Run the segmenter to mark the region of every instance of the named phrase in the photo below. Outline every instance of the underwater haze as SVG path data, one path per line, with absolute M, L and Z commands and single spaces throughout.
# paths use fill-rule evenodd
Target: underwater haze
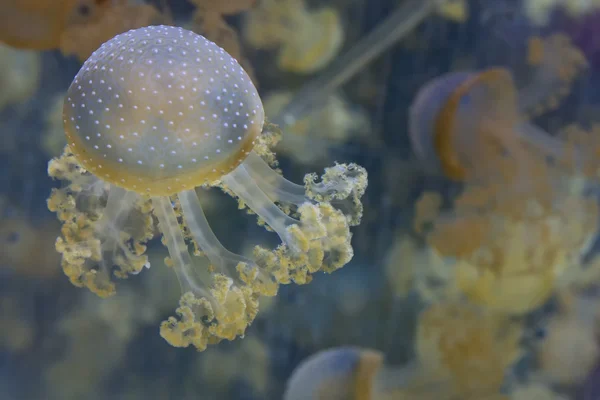
M 227 400 L 600 400 L 600 260 L 597 244 L 600 219 L 600 0 L 3 0 L 0 33 L 0 400 L 198 399 Z

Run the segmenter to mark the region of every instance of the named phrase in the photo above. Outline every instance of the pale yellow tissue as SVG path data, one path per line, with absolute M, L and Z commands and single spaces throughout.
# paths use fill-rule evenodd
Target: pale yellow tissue
M 304 0 L 266 0 L 250 11 L 246 20 L 245 29 L 245 37 L 251 45 L 257 48 L 278 48 L 277 63 L 280 68 L 287 71 L 306 74 L 316 72 L 331 62 L 339 52 L 343 43 L 344 35 L 342 24 L 338 12 L 334 8 L 324 7 L 313 10 L 307 9 Z
M 558 3 L 558 0 L 528 0 L 524 2 L 525 13 L 529 18 L 533 22 L 538 25 L 544 25 L 548 23 L 549 18 L 551 11 L 555 8 Z
M 430 247 L 418 244 L 416 240 L 407 235 L 400 235 L 386 256 L 385 267 L 386 275 L 395 295 L 401 297 L 405 297 L 413 290 L 418 293 L 425 302 L 432 303 L 459 297 L 460 295 L 454 283 L 454 263 L 444 259 Z
M 247 336 L 244 340 L 237 343 L 234 348 L 226 351 L 216 348 L 212 348 L 208 351 L 198 360 L 199 368 L 201 368 L 203 380 L 208 385 L 216 392 L 225 395 L 232 384 L 238 380 L 242 380 L 252 388 L 255 394 L 264 396 L 269 386 L 270 376 L 270 358 L 267 346 L 257 338 L 253 336 Z
M 103 381 L 123 362 L 128 345 L 142 325 L 154 320 L 156 316 L 152 310 L 144 310 L 144 298 L 131 292 L 125 291 L 102 303 L 97 302 L 97 298 L 85 292 L 80 303 L 60 320 L 55 333 L 44 338 L 44 345 L 48 348 L 64 348 L 64 352 L 43 371 L 44 376 L 51 398 L 59 398 L 67 400 L 75 400 L 83 398 L 95 399 L 96 393 L 101 393 Z
M 327 159 L 330 149 L 341 146 L 351 139 L 367 139 L 370 132 L 370 123 L 365 111 L 358 107 L 352 105 L 340 94 L 332 94 L 321 105 L 306 116 L 287 127 L 283 134 L 283 140 L 278 143 L 276 151 L 284 154 L 304 164 L 317 164 Z M 266 97 L 264 104 L 266 115 L 272 118 L 276 117 L 279 113 L 293 98 L 294 93 L 285 91 L 270 92 Z
M 438 8 L 437 12 L 444 17 L 454 22 L 463 23 L 467 21 L 469 17 L 469 6 L 467 0 L 447 0 L 441 2 Z
M 28 350 L 34 344 L 35 334 L 35 327 L 34 322 L 26 315 L 22 315 L 30 312 L 25 308 L 18 298 L 7 295 L 0 297 L 0 323 L 3 328 L 0 332 L 0 347 L 16 353 Z
M 499 394 L 506 372 L 519 358 L 521 354 L 520 344 L 522 329 L 519 323 L 468 304 L 455 303 L 432 305 L 420 315 L 417 328 L 416 345 L 417 359 L 425 374 L 433 378 L 448 382 L 447 390 L 457 396 L 465 397 L 490 396 Z
M 8 105 L 21 103 L 29 99 L 37 90 L 39 85 L 41 68 L 41 59 L 40 54 L 32 51 L 14 49 L 6 45 L 0 43 L 0 86 L 2 89 L 0 92 L 0 110 L 4 108 Z

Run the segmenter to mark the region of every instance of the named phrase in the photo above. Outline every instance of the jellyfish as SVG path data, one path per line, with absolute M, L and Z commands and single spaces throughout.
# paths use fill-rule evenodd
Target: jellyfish
M 202 371 L 203 379 L 199 382 L 202 386 L 203 394 L 210 398 L 210 393 L 214 393 L 214 398 L 227 398 L 232 386 L 240 381 L 244 382 L 246 389 L 258 397 L 265 398 L 272 379 L 272 365 L 268 345 L 254 336 L 247 336 L 241 344 L 230 351 L 214 348 L 199 357 L 192 368 Z M 197 394 L 196 388 L 189 391 Z M 249 364 L 253 368 L 248 368 Z
M 438 14 L 442 16 L 451 21 L 459 23 L 464 23 L 468 20 L 469 16 L 469 6 L 467 0 L 446 0 L 439 3 L 437 10 Z
M 350 103 L 342 94 L 336 93 L 326 98 L 321 107 L 315 110 L 286 129 L 285 139 L 278 144 L 277 151 L 286 155 L 303 164 L 313 165 L 327 158 L 330 149 L 342 146 L 353 137 L 358 139 L 366 137 L 370 127 L 368 116 L 363 109 Z M 288 91 L 275 91 L 268 94 L 265 98 L 264 104 L 267 115 L 277 116 L 281 111 L 293 99 L 293 93 Z
M 306 175 L 304 185 L 292 184 L 271 167 L 277 164 L 268 146 L 278 137 L 277 128 L 265 122 L 261 99 L 248 76 L 235 59 L 218 46 L 199 35 L 179 27 L 149 26 L 118 35 L 101 46 L 84 64 L 68 89 L 63 111 L 67 145 L 62 156 L 49 162 L 49 176 L 68 182 L 65 187 L 53 191 L 48 201 L 49 207 L 63 223 L 62 234 L 55 245 L 62 256 L 62 268 L 73 284 L 86 287 L 101 296 L 109 296 L 116 290 L 111 275 L 121 278 L 138 273 L 148 265 L 144 246 L 158 228 L 170 255 L 165 263 L 176 272 L 183 293 L 175 316 L 161 323 L 160 333 L 172 346 L 205 349 L 207 345 L 241 336 L 257 314 L 259 295 L 274 296 L 280 284 L 311 282 L 311 275 L 319 271 L 332 272 L 349 262 L 353 255 L 349 226 L 359 224 L 362 213 L 361 199 L 367 184 L 367 171 L 355 164 L 338 164 L 326 169 L 320 180 L 315 174 Z M 223 246 L 210 228 L 195 190 L 199 186 L 220 188 L 238 200 L 240 208 L 245 208 L 257 215 L 259 223 L 278 235 L 283 243 L 273 250 L 257 246 L 250 258 L 233 253 Z M 210 260 L 210 268 L 203 268 L 199 261 L 201 254 Z
M 24 276 L 48 279 L 56 277 L 60 270 L 58 256 L 53 248 L 53 240 L 56 236 L 57 228 L 56 221 L 47 221 L 37 226 L 33 224 L 22 215 L 7 217 L 2 217 L 2 222 L 0 228 L 0 241 L 2 245 L 0 249 L 0 270 L 7 269 Z
M 0 43 L 0 58 L 2 61 L 0 68 L 0 85 L 4 88 L 0 94 L 0 110 L 4 110 L 6 106 L 27 102 L 39 88 L 41 71 L 41 55 L 31 51 L 17 50 Z
M 331 62 L 339 52 L 343 43 L 344 35 L 342 24 L 338 13 L 334 8 L 324 7 L 314 11 L 308 10 L 304 0 L 265 0 L 249 13 L 245 26 L 245 37 L 251 45 L 259 49 L 269 49 L 278 48 L 277 63 L 282 70 L 298 73 L 307 74 L 320 70 Z
M 447 400 L 441 393 L 435 382 L 428 382 L 424 385 L 415 364 L 411 363 L 405 366 L 392 366 L 385 363 L 385 354 L 378 350 L 368 348 L 341 346 L 320 351 L 300 363 L 287 381 L 283 399 L 288 400 L 416 400 L 440 399 Z
M 3 6 L 3 11 L 0 17 L 0 41 L 12 47 L 33 50 L 46 50 L 59 49 L 66 54 L 75 54 L 83 61 L 103 42 L 115 35 L 130 29 L 150 24 L 158 18 L 158 11 L 152 6 L 145 4 L 135 4 L 129 0 L 8 0 Z
M 66 55 L 73 55 L 79 60 L 83 62 L 105 41 L 118 34 L 135 28 L 162 23 L 167 23 L 169 18 L 152 5 L 124 0 L 119 0 L 109 7 L 97 18 L 84 18 L 79 22 L 70 24 L 60 37 L 59 50 Z M 103 0 L 95 0 L 100 3 Z
M 3 3 L 3 11 L 0 23 L 0 41 L 10 46 L 17 48 L 36 50 L 48 50 L 57 48 L 60 41 L 60 37 L 63 32 L 72 21 L 78 22 L 88 18 L 98 17 L 113 1 L 67 0 L 54 1 L 44 0 L 10 0 Z
M 560 157 L 564 146 L 534 125 L 521 119 L 535 110 L 555 108 L 560 99 L 568 90 L 571 83 L 587 64 L 581 52 L 571 46 L 570 41 L 564 35 L 553 35 L 545 39 L 534 37 L 529 42 L 528 63 L 535 72 L 527 85 L 517 91 L 512 74 L 506 68 L 491 68 L 478 72 L 461 71 L 447 74 L 433 80 L 420 89 L 410 109 L 410 137 L 415 153 L 422 159 L 452 180 L 479 179 L 475 174 L 501 175 L 503 171 L 495 171 L 497 165 L 492 162 L 505 162 L 506 157 L 501 151 L 506 151 L 523 164 L 528 162 L 522 142 L 547 155 Z M 474 131 L 479 134 L 469 136 L 468 132 Z
M 455 285 L 472 301 L 507 313 L 523 314 L 539 306 L 549 298 L 559 277 L 568 269 L 579 264 L 597 230 L 598 209 L 595 199 L 588 194 L 597 171 L 597 146 L 593 135 L 581 136 L 569 129 L 553 136 L 527 120 L 526 116 L 534 111 L 556 107 L 558 99 L 585 64 L 582 54 L 572 47 L 563 35 L 531 40 L 530 64 L 534 72 L 529 84 L 517 91 L 511 72 L 503 68 L 491 68 L 478 72 L 454 72 L 435 79 L 420 90 L 410 110 L 410 136 L 415 153 L 431 168 L 464 185 L 464 189 L 452 202 L 452 212 L 439 212 L 440 201 L 432 201 L 430 194 L 425 194 L 417 207 L 418 232 L 424 230 L 424 225 L 431 224 L 425 235 L 429 244 L 441 254 L 455 260 Z
M 301 363 L 295 370 L 286 385 L 284 400 L 308 399 L 365 400 L 429 400 L 433 399 L 450 400 L 460 399 L 477 400 L 495 400 L 508 399 L 500 391 L 506 373 L 521 356 L 520 343 L 522 329 L 519 323 L 464 303 L 434 304 L 421 313 L 417 326 L 414 359 L 403 365 L 393 365 L 385 363 L 385 355 L 378 350 L 352 347 L 339 347 L 321 351 Z
M 319 352 L 306 359 L 296 368 L 287 382 L 283 400 L 318 400 L 322 399 L 341 400 L 369 400 L 374 399 L 376 377 L 383 366 L 383 354 L 376 350 L 354 347 L 338 347 Z
M 504 381 L 505 372 L 521 357 L 520 341 L 523 333 L 521 323 L 507 317 L 473 305 L 461 302 L 436 303 L 423 311 L 419 317 L 416 335 L 416 361 L 423 374 L 434 382 L 440 382 L 442 390 L 453 394 L 457 398 L 478 399 L 498 395 Z
M 343 346 L 320 351 L 303 361 L 294 371 L 286 384 L 284 400 L 419 400 L 442 399 L 496 400 L 507 399 L 500 392 L 506 370 L 517 360 L 520 354 L 519 345 L 521 330 L 519 326 L 507 320 L 480 311 L 467 305 L 450 304 L 433 306 L 422 314 L 417 329 L 416 358 L 403 365 L 393 365 L 385 363 L 385 354 L 375 349 Z

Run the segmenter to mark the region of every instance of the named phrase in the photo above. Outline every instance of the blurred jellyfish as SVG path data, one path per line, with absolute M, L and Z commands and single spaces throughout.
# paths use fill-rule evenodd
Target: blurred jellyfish
M 193 15 L 189 29 L 202 35 L 209 40 L 214 42 L 222 48 L 240 63 L 245 70 L 252 79 L 255 84 L 254 73 L 248 60 L 243 57 L 242 50 L 238 33 L 226 22 L 225 17 L 243 12 L 251 8 L 256 2 L 256 0 L 237 0 L 231 1 L 209 0 L 190 0 L 196 6 L 196 10 Z
M 370 125 L 368 117 L 365 111 L 351 105 L 339 93 L 329 97 L 322 106 L 300 120 L 289 126 L 283 134 L 283 140 L 277 145 L 277 150 L 299 162 L 306 164 L 313 164 L 326 160 L 332 148 L 342 145 L 353 137 L 359 138 L 368 136 Z M 291 100 L 293 96 L 291 92 L 279 91 L 268 93 L 264 103 L 265 111 L 268 116 L 276 116 Z
M 439 213 L 440 201 L 430 201 L 431 194 L 425 194 L 417 208 L 418 231 L 424 231 L 429 244 L 441 254 L 456 260 L 455 273 L 456 284 L 471 301 L 505 312 L 521 314 L 536 308 L 548 299 L 559 277 L 571 267 L 580 265 L 582 257 L 588 250 L 597 228 L 598 209 L 595 199 L 589 195 L 589 185 L 595 178 L 598 165 L 594 155 L 597 140 L 591 134 L 581 135 L 573 130 L 566 130 L 559 135 L 552 136 L 526 120 L 525 116 L 556 106 L 560 97 L 568 90 L 569 84 L 586 64 L 582 54 L 571 46 L 565 36 L 555 35 L 544 39 L 531 38 L 529 63 L 535 72 L 528 85 L 517 91 L 511 74 L 507 69 L 493 68 L 480 72 L 454 72 L 436 79 L 421 89 L 410 110 L 410 136 L 415 153 L 431 168 L 454 180 L 465 183 L 464 190 L 453 202 L 453 210 L 448 213 Z
M 536 72 L 526 87 L 516 90 L 510 71 L 500 68 L 494 68 L 481 72 L 460 72 L 450 73 L 433 80 L 422 88 L 411 106 L 409 132 L 414 151 L 422 159 L 448 177 L 456 180 L 483 179 L 473 174 L 500 176 L 504 171 L 492 171 L 499 168 L 495 161 L 501 162 L 508 157 L 501 154 L 500 149 L 511 152 L 513 158 L 525 165 L 527 153 L 519 141 L 525 141 L 527 145 L 536 146 L 535 150 L 551 156 L 561 156 L 563 149 L 552 137 L 533 125 L 522 120 L 522 115 L 556 107 L 560 98 L 567 92 L 572 81 L 587 63 L 580 52 L 571 46 L 569 40 L 560 34 L 545 39 L 531 38 L 530 43 L 529 63 Z M 491 160 L 486 164 L 479 161 L 487 158 Z
M 62 157 L 49 162 L 49 175 L 68 182 L 67 187 L 53 192 L 47 203 L 63 223 L 62 237 L 57 241 L 57 250 L 63 255 L 62 267 L 74 285 L 86 287 L 101 296 L 110 296 L 115 290 L 111 274 L 121 278 L 138 273 L 147 265 L 144 243 L 153 236 L 155 215 L 170 255 L 167 264 L 176 272 L 183 291 L 177 314 L 161 324 L 161 334 L 172 346 L 181 347 L 192 345 L 202 351 L 209 344 L 241 336 L 258 313 L 258 295 L 275 296 L 279 284 L 311 282 L 311 275 L 319 271 L 332 272 L 346 264 L 353 256 L 349 226 L 359 223 L 362 212 L 361 198 L 367 185 L 366 170 L 354 164 L 338 164 L 326 170 L 320 182 L 314 174 L 306 175 L 304 186 L 291 183 L 269 167 L 276 162 L 267 147 L 276 134 L 272 126 L 264 125 L 264 112 L 260 98 L 246 73 L 228 53 L 203 37 L 181 28 L 156 26 L 131 31 L 117 36 L 106 43 L 87 60 L 69 88 L 64 106 L 64 121 L 68 144 Z M 273 251 L 257 246 L 252 260 L 226 250 L 211 230 L 194 188 L 205 185 L 220 187 L 257 215 L 260 224 L 277 233 L 283 243 Z M 196 260 L 201 253 L 210 260 L 210 268 L 201 268 Z M 191 256 L 188 243 L 194 248 Z
M 416 337 L 416 359 L 425 376 L 434 381 L 447 382 L 440 391 L 450 398 L 452 394 L 458 398 L 477 399 L 499 394 L 506 372 L 521 356 L 520 342 L 522 334 L 522 329 L 519 323 L 503 316 L 467 304 L 457 303 L 451 304 L 435 304 L 423 312 L 419 319 Z
M 98 303 L 91 293 L 85 293 L 78 306 L 62 317 L 55 325 L 51 333 L 44 338 L 45 347 L 61 349 L 61 355 L 49 361 L 43 370 L 46 392 L 43 397 L 57 399 L 99 399 L 106 396 L 105 382 L 116 369 L 125 362 L 128 346 L 134 338 L 140 327 L 157 319 L 156 310 L 149 308 L 144 303 L 144 297 L 132 290 L 125 290 L 104 302 Z
M 135 28 L 147 25 L 153 22 L 158 22 L 158 12 L 153 6 L 130 0 L 9 0 L 3 4 L 2 13 L 0 17 L 0 41 L 10 46 L 21 49 L 42 50 L 60 49 L 64 54 L 75 54 L 83 62 L 98 46 L 116 34 Z
M 60 260 L 54 249 L 54 244 L 56 236 L 59 231 L 59 227 L 56 221 L 45 221 L 35 224 L 26 218 L 25 213 L 9 204 L 7 199 L 0 197 L 0 269 L 7 269 L 19 275 L 38 278 L 54 278 L 60 270 Z
M 475 312 L 466 307 L 452 305 L 448 306 L 437 306 L 425 312 L 420 321 L 417 336 L 417 360 L 401 367 L 384 365 L 384 355 L 379 351 L 353 347 L 338 347 L 318 352 L 302 362 L 294 371 L 286 385 L 284 400 L 419 400 L 440 399 L 444 400 L 459 399 L 481 400 L 502 399 L 499 392 L 503 381 L 505 371 L 516 359 L 520 353 L 518 349 L 520 329 L 506 320 L 496 318 L 484 313 Z
M 581 50 L 589 61 L 593 71 L 597 71 L 600 66 L 600 38 L 599 34 L 600 8 L 600 2 L 595 1 L 596 5 L 589 2 L 577 1 L 583 8 L 587 5 L 591 7 L 583 10 L 583 12 L 574 14 L 568 10 L 563 10 L 554 14 L 550 24 L 553 29 L 557 29 L 567 34 Z
M 197 369 L 202 375 L 202 390 L 210 389 L 224 398 L 237 381 L 242 381 L 251 388 L 252 392 L 264 398 L 269 387 L 271 375 L 270 371 L 271 367 L 269 349 L 265 343 L 253 336 L 247 336 L 242 343 L 236 344 L 235 348 L 224 351 L 222 348 L 212 348 L 197 359 Z
M 377 351 L 350 347 L 341 347 L 322 351 L 303 361 L 294 371 L 286 385 L 284 400 L 366 400 L 375 399 L 376 386 L 374 386 L 377 374 L 382 366 L 383 355 Z
M 330 7 L 325 7 L 315 10 L 308 10 L 304 0 L 266 0 L 260 2 L 259 6 L 249 12 L 245 26 L 245 37 L 252 46 L 261 49 L 278 48 L 277 64 L 282 70 L 300 73 L 312 73 L 322 68 L 335 58 L 342 46 L 344 37 L 343 26 L 337 11 Z
M 30 349 L 35 342 L 35 324 L 29 310 L 29 304 L 23 304 L 23 298 L 15 294 L 11 295 L 4 293 L 0 298 L 0 322 L 3 328 L 0 334 L 0 350 L 16 352 L 26 351 Z
M 467 0 L 446 0 L 444 1 L 440 1 L 437 11 L 439 14 L 448 19 L 455 22 L 462 23 L 466 22 L 469 17 L 469 6 Z
M 422 22 L 435 11 L 444 12 L 440 7 L 444 7 L 448 2 L 441 2 L 437 0 L 407 0 L 375 28 L 366 35 L 349 50 L 335 59 L 331 64 L 314 79 L 299 90 L 289 104 L 285 105 L 279 114 L 273 118 L 274 122 L 281 125 L 290 125 L 301 119 L 313 109 L 322 103 L 327 97 L 332 95 L 346 82 L 365 69 L 368 64 L 372 62 L 392 46 L 406 37 Z M 257 23 L 253 26 L 258 30 L 253 33 L 250 26 L 247 36 L 257 35 L 248 39 L 251 43 L 257 41 L 264 44 L 255 46 L 269 48 L 277 45 L 280 38 L 269 34 L 273 29 L 280 30 L 285 22 L 277 18 L 278 12 L 274 8 L 275 12 L 274 18 L 265 17 L 265 26 Z M 332 38 L 324 36 L 320 39 L 330 40 Z M 263 17 L 257 17 L 257 22 L 261 22 Z M 282 7 L 287 3 L 283 2 Z
M 163 23 L 168 23 L 168 17 L 160 13 L 154 6 L 129 0 L 113 0 L 113 5 L 107 8 L 96 18 L 87 18 L 83 15 L 80 21 L 74 22 L 61 34 L 59 48 L 64 55 L 74 55 L 79 61 L 84 61 L 104 42 L 114 36 L 132 29 Z M 107 3 L 107 0 L 93 0 L 97 3 Z
M 14 49 L 0 43 L 0 85 L 3 89 L 0 93 L 0 110 L 4 109 L 6 106 L 20 103 L 29 99 L 37 90 L 39 86 L 41 67 L 41 60 L 40 55 L 34 52 Z M 0 148 L 4 147 L 0 144 Z

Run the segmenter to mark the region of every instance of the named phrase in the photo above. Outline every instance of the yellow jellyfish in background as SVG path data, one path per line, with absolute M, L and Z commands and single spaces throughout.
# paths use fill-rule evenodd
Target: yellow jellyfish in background
M 309 10 L 304 0 L 265 0 L 249 12 L 246 20 L 244 36 L 250 45 L 258 49 L 278 49 L 277 64 L 282 70 L 306 74 L 315 72 L 321 69 L 331 62 L 338 54 L 343 44 L 344 35 L 343 28 L 338 12 L 332 7 L 325 7 L 315 10 Z
M 267 146 L 276 136 L 273 126 L 265 124 L 261 99 L 245 71 L 227 52 L 203 37 L 179 27 L 150 26 L 119 35 L 104 44 L 86 61 L 67 92 L 63 112 L 67 143 L 64 154 L 49 163 L 49 176 L 67 181 L 68 186 L 53 191 L 47 203 L 63 223 L 62 236 L 57 242 L 64 271 L 75 285 L 84 286 L 101 296 L 112 295 L 116 291 L 110 275 L 122 278 L 140 272 L 147 264 L 144 244 L 154 233 L 154 214 L 170 255 L 167 264 L 176 272 L 183 291 L 177 314 L 161 324 L 161 335 L 173 346 L 186 347 L 191 344 L 201 351 L 209 344 L 243 335 L 258 312 L 258 295 L 275 296 L 279 284 L 311 282 L 311 275 L 319 271 L 332 272 L 347 263 L 353 256 L 349 226 L 359 223 L 362 212 L 360 199 L 367 185 L 366 170 L 354 164 L 338 164 L 326 170 L 320 182 L 315 174 L 306 175 L 303 186 L 288 181 L 270 167 L 275 161 Z M 279 236 L 283 244 L 272 250 L 256 246 L 252 260 L 233 253 L 224 248 L 210 228 L 194 188 L 202 185 L 220 187 L 257 215 L 259 221 Z M 202 268 L 197 259 L 202 254 L 210 260 L 210 268 Z
M 46 50 L 59 49 L 65 54 L 73 54 L 83 61 L 105 41 L 118 34 L 128 30 L 159 22 L 163 19 L 158 10 L 153 6 L 128 0 L 9 0 L 4 2 L 0 19 L 0 41 L 15 48 L 37 50 Z
M 520 343 L 523 331 L 520 323 L 513 321 L 509 318 L 472 305 L 459 302 L 458 303 L 434 304 L 420 314 L 417 327 L 416 338 L 416 367 L 420 370 L 419 377 L 407 389 L 416 393 L 423 392 L 433 392 L 434 387 L 440 394 L 430 398 L 451 399 L 495 399 L 499 396 L 506 372 L 521 356 Z
M 522 329 L 520 324 L 503 317 L 464 303 L 435 304 L 420 314 L 416 334 L 415 359 L 405 365 L 396 366 L 384 364 L 384 354 L 376 350 L 351 347 L 340 347 L 319 352 L 301 363 L 295 370 L 286 385 L 284 400 L 395 400 L 496 400 L 507 399 L 500 392 L 506 372 L 521 356 L 520 344 Z
M 42 71 L 40 54 L 30 51 L 17 50 L 0 43 L 0 85 L 3 89 L 0 93 L 0 111 L 9 105 L 14 105 L 25 102 L 32 97 L 39 87 L 41 71 Z M 5 145 L 0 145 L 1 149 Z
M 581 257 L 587 250 L 597 230 L 597 200 L 589 194 L 597 174 L 597 139 L 592 135 L 582 136 L 570 129 L 553 136 L 526 120 L 526 116 L 555 106 L 577 74 L 586 64 L 582 54 L 560 34 L 543 39 L 535 38 L 530 41 L 529 63 L 533 72 L 528 84 L 517 91 L 511 72 L 503 68 L 493 68 L 480 72 L 454 72 L 435 79 L 420 90 L 410 110 L 410 135 L 415 152 L 422 159 L 449 178 L 464 183 L 464 191 L 453 200 L 451 212 L 437 213 L 442 201 L 436 193 L 426 193 L 417 206 L 416 229 L 424 234 L 429 244 L 440 254 L 456 261 L 454 283 L 471 301 L 508 313 L 522 314 L 534 309 L 548 299 L 563 272 L 581 263 Z

